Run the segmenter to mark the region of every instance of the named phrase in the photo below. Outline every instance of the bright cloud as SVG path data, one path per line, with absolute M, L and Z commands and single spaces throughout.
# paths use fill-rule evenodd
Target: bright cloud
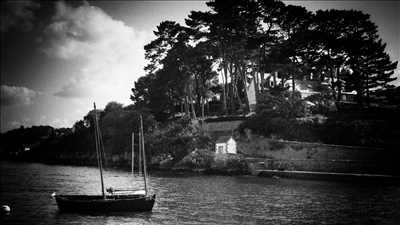
M 1 97 L 0 95 L 1 102 L 1 106 L 23 105 L 29 105 L 33 104 L 34 99 L 38 97 L 40 93 L 30 89 L 26 87 L 15 86 L 1 85 Z
M 54 94 L 59 97 L 70 98 L 68 97 L 91 99 L 98 102 L 103 105 L 112 100 L 124 103 L 130 103 L 129 96 L 134 81 L 139 77 L 143 75 L 143 68 L 145 64 L 143 47 L 145 42 L 146 36 L 144 32 L 139 32 L 119 21 L 112 18 L 101 9 L 87 3 L 81 6 L 74 8 L 62 2 L 56 3 L 56 13 L 52 20 L 51 24 L 46 27 L 45 34 L 45 39 L 49 44 L 44 50 L 49 56 L 56 57 L 65 60 L 73 60 L 80 59 L 83 64 L 79 73 L 71 76 L 69 81 L 61 86 L 59 91 Z

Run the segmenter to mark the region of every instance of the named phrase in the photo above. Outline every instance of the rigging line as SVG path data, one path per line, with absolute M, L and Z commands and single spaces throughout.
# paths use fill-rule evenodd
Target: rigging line
M 96 111 L 97 122 L 96 120 L 97 127 L 97 131 L 98 141 L 100 161 L 101 171 L 102 190 L 103 193 L 104 191 L 104 183 L 103 170 L 105 162 L 104 153 L 104 147 L 102 141 L 101 133 L 99 125 L 99 117 L 97 117 L 97 113 Z M 105 194 L 104 197 L 105 199 Z
M 104 169 L 107 165 L 107 162 L 104 148 L 104 144 L 102 136 L 99 125 L 98 126 L 99 143 L 100 149 L 102 160 L 103 167 Z
M 101 134 L 99 126 L 99 118 L 97 116 L 97 112 L 96 114 L 96 125 L 97 137 L 99 149 L 100 161 L 102 165 L 103 168 L 103 166 L 104 156 L 102 148 L 102 141 Z
M 98 161 L 99 171 L 100 169 L 101 186 L 102 194 L 103 198 L 105 198 L 104 185 L 103 179 L 102 166 L 102 161 L 99 149 L 99 145 L 98 128 L 98 123 L 97 112 L 95 102 L 94 104 L 94 116 L 95 122 L 94 126 L 95 130 L 94 132 L 95 136 L 96 152 L 97 157 Z

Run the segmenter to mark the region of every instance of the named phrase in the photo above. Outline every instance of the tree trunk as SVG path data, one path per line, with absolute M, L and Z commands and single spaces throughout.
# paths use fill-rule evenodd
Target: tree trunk
M 244 92 L 245 98 L 246 109 L 249 111 L 250 110 L 249 106 L 249 102 L 247 94 L 247 89 L 246 91 L 247 85 L 246 76 L 244 72 L 241 67 L 237 64 L 236 63 L 237 69 L 239 72 L 240 73 L 245 90 Z
M 265 76 L 264 71 L 260 71 L 260 92 L 263 92 L 264 90 L 265 80 Z
M 204 102 L 205 100 L 202 95 L 201 100 L 201 107 L 202 119 L 204 120 L 205 115 L 204 110 Z
M 294 97 L 295 89 L 295 81 L 294 74 L 292 74 L 292 94 Z
M 337 97 L 338 101 L 341 101 L 342 99 L 342 83 L 340 79 L 339 78 L 339 67 L 336 68 L 337 85 Z
M 185 114 L 190 117 L 190 113 L 189 104 L 188 96 L 185 96 Z
M 359 106 L 362 106 L 363 104 L 363 85 L 361 77 L 361 73 L 360 75 L 359 71 L 355 70 L 353 74 L 353 75 L 358 76 L 357 80 L 360 82 L 357 82 L 355 89 L 356 89 L 357 95 L 357 102 Z
M 196 116 L 195 108 L 193 104 L 193 97 L 190 91 L 189 96 L 189 106 L 191 109 L 193 117 L 191 118 L 196 119 L 197 119 Z
M 227 113 L 227 89 L 228 85 L 227 76 L 228 78 L 227 71 L 227 67 L 225 59 L 222 60 L 224 60 L 223 63 L 223 74 L 224 78 L 223 89 L 223 111 L 226 116 Z
M 243 102 L 239 94 L 238 87 L 237 89 L 238 84 L 238 80 L 236 77 L 235 81 L 234 90 L 234 94 L 236 98 L 238 101 L 239 105 L 243 105 Z
M 366 104 L 368 108 L 370 104 L 370 98 L 369 85 L 368 76 L 367 74 L 365 78 L 366 84 L 366 90 L 365 88 L 366 94 Z
M 201 110 L 201 101 L 200 103 L 201 98 L 200 87 L 199 77 L 197 73 L 195 75 L 196 91 L 196 110 L 199 111 Z
M 231 79 L 231 81 L 229 85 L 229 97 L 228 110 L 231 114 L 233 112 L 234 108 L 234 89 L 235 81 L 234 83 L 235 77 L 233 71 L 233 66 L 232 62 L 230 62 L 229 67 L 229 72 Z
M 336 86 L 335 81 L 334 75 L 332 69 L 333 68 L 329 68 L 330 74 L 329 72 L 330 76 L 331 84 L 331 89 L 333 93 L 333 98 L 334 96 L 335 102 L 337 102 L 341 100 L 339 99 L 338 98 L 337 93 L 335 89 Z

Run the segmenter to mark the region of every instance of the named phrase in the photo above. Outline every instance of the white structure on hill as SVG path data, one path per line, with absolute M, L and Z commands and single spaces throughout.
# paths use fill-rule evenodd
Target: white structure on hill
M 256 97 L 255 80 L 253 79 L 251 79 L 251 81 L 249 85 L 246 88 L 247 95 L 249 104 L 249 108 L 250 112 L 254 112 L 255 111 L 256 103 L 257 105 Z
M 222 136 L 216 141 L 215 150 L 216 154 L 237 154 L 237 150 L 236 146 L 237 144 L 235 140 L 234 140 L 232 136 Z

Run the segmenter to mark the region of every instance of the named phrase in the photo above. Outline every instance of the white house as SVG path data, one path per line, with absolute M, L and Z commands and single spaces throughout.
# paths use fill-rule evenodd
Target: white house
M 215 149 L 216 154 L 237 154 L 237 147 L 236 149 L 237 144 L 235 140 L 234 140 L 232 136 L 222 136 L 217 139 Z

